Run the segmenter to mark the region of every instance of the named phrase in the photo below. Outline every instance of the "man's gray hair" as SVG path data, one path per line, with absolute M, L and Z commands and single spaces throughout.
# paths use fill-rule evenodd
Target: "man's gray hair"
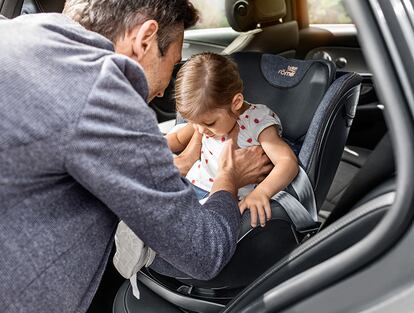
M 174 41 L 176 34 L 174 30 L 177 26 L 183 25 L 185 29 L 195 25 L 198 20 L 198 12 L 188 0 L 67 0 L 64 8 L 63 13 L 79 23 L 87 29 L 98 33 L 108 38 L 113 42 L 122 37 L 126 32 L 150 19 L 156 20 L 159 24 L 158 37 L 159 47 L 162 55 L 166 50 L 172 41 Z

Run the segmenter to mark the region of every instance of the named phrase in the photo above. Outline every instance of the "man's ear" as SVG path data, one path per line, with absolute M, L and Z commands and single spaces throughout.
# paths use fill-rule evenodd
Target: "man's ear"
M 132 49 L 133 47 L 133 52 L 139 63 L 146 55 L 155 45 L 158 50 L 157 34 L 158 32 L 158 25 L 157 21 L 153 20 L 148 20 L 141 25 L 141 26 L 137 28 L 136 32 L 136 36 L 134 39 Z
M 243 94 L 241 93 L 237 93 L 233 98 L 231 108 L 233 113 L 237 113 L 243 106 L 244 100 Z

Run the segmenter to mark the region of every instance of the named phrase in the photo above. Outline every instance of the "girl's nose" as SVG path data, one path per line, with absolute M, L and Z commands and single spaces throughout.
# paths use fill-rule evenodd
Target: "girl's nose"
M 198 125 L 198 132 L 203 134 L 206 130 L 206 128 L 202 126 Z

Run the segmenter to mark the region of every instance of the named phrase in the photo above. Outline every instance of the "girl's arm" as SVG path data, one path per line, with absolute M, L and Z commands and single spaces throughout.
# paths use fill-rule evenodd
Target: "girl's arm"
M 273 170 L 269 174 L 256 188 L 258 188 L 270 198 L 277 193 L 287 187 L 296 176 L 299 170 L 297 157 L 289 146 L 278 134 L 276 127 L 269 127 L 262 131 L 258 138 L 261 145 L 266 154 L 275 166 Z
M 239 203 L 239 207 L 242 214 L 246 208 L 250 209 L 251 217 L 251 224 L 253 227 L 257 226 L 257 218 L 259 217 L 260 224 L 264 227 L 266 220 L 270 220 L 271 214 L 271 210 L 269 201 L 271 197 L 288 186 L 298 173 L 299 169 L 297 159 L 293 151 L 283 140 L 278 133 L 276 127 L 272 126 L 263 130 L 260 134 L 258 138 L 261 145 L 266 154 L 275 166 L 266 178 L 249 194 Z
M 187 125 L 180 129 L 176 132 L 168 134 L 165 137 L 167 141 L 170 150 L 174 153 L 180 153 L 186 148 L 192 137 L 194 133 L 194 129 L 191 123 L 187 124 Z
M 182 176 L 186 176 L 188 172 L 196 161 L 200 158 L 201 153 L 201 149 L 202 135 L 198 131 L 194 131 L 194 133 L 190 141 L 185 148 L 179 155 L 174 157 L 174 163 L 179 170 Z

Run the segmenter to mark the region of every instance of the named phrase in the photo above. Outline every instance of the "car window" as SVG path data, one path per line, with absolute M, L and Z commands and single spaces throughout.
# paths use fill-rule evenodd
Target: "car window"
M 200 14 L 200 20 L 194 28 L 196 29 L 217 28 L 225 27 L 229 27 L 225 14 L 225 0 L 192 0 L 193 5 L 199 10 Z
M 351 24 L 352 22 L 343 5 L 342 0 L 308 0 L 309 23 L 314 24 Z

